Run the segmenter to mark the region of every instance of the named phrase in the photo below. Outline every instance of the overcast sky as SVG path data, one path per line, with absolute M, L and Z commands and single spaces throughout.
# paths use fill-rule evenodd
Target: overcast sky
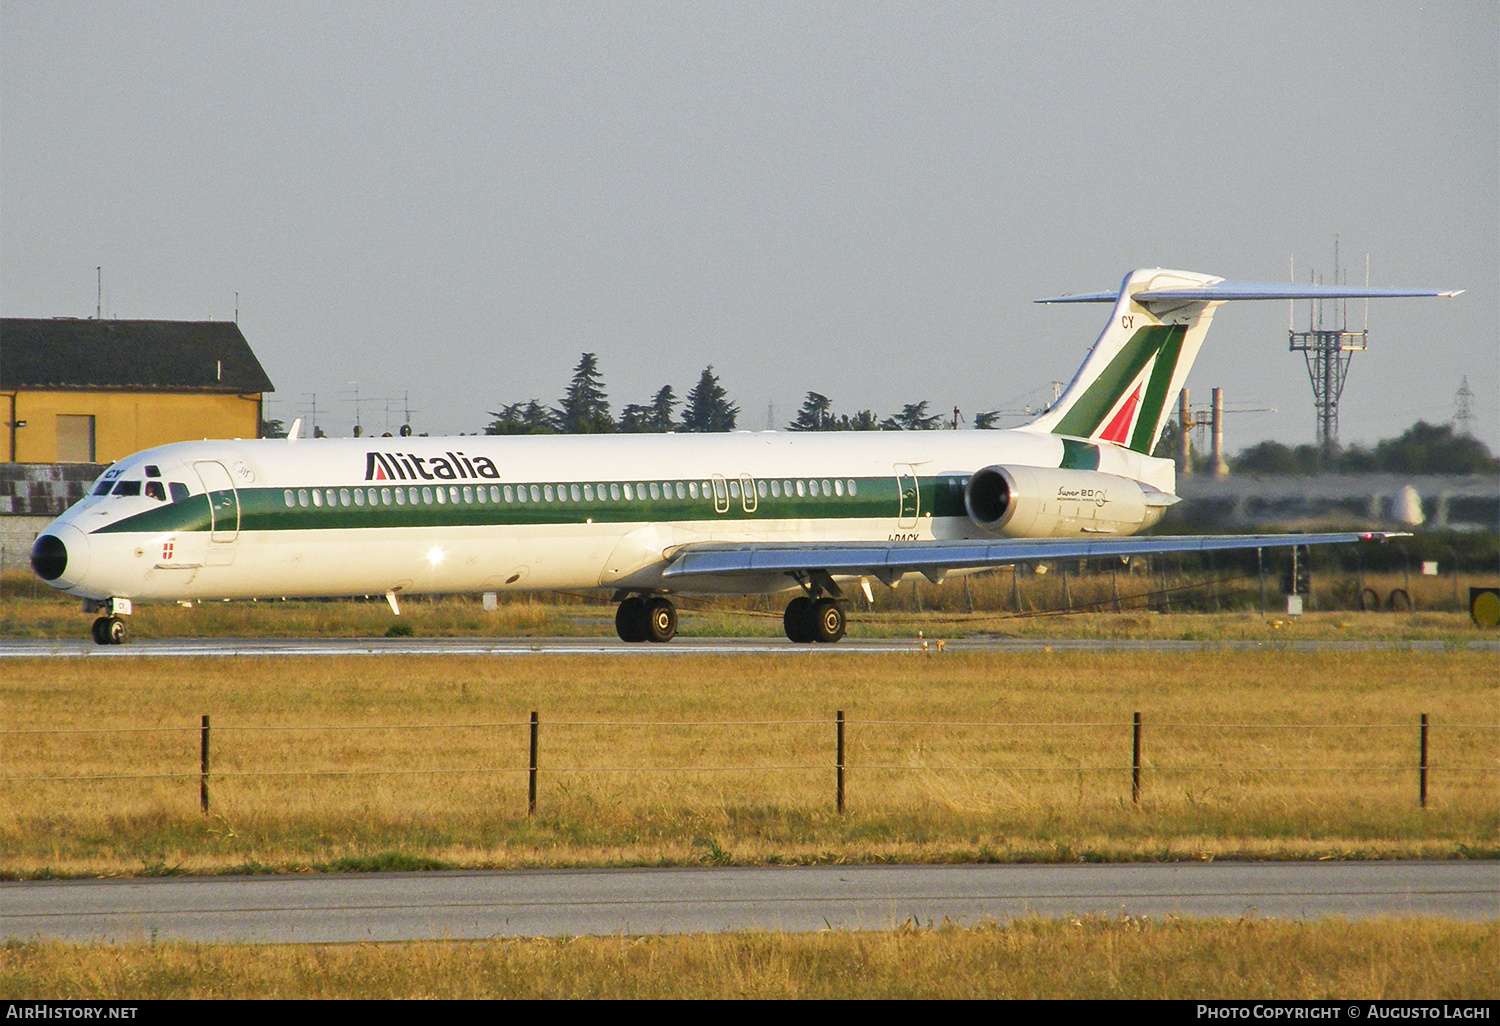
M 963 412 L 1017 407 L 1073 375 L 1107 308 L 1034 306 L 1041 296 L 1114 287 L 1131 267 L 1164 265 L 1253 280 L 1332 274 L 1335 237 L 1351 281 L 1377 284 L 1468 288 L 1461 298 L 1371 303 L 1369 352 L 1355 356 L 1341 407 L 1341 440 L 1368 443 L 1422 420 L 1448 422 L 1467 375 L 1478 436 L 1500 449 L 1500 8 L 1491 0 L 1466 3 L 1059 4 L 901 3 L 80 3 L 0 1 L 0 314 L 93 316 L 100 266 L 106 318 L 229 319 L 235 316 L 277 388 L 268 413 L 289 422 L 312 407 L 331 436 L 351 433 L 356 381 L 367 430 L 399 425 L 407 391 L 418 431 L 478 432 L 503 402 L 559 398 L 582 351 L 597 351 L 614 413 L 670 382 L 682 396 L 711 363 L 750 427 L 785 426 L 810 388 L 832 396 L 837 411 L 891 413 L 916 400 Z M 1224 307 L 1188 383 L 1198 401 L 1223 385 L 1230 406 L 1277 408 L 1231 418 L 1227 445 L 1313 441 L 1315 425 L 1306 366 L 1287 346 L 1284 302 Z

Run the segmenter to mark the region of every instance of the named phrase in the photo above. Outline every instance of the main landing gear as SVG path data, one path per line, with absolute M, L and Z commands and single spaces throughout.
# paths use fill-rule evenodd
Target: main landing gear
M 793 599 L 786 608 L 783 619 L 783 623 L 786 636 L 795 643 L 833 643 L 841 639 L 845 634 L 847 622 L 844 610 L 836 599 L 829 597 L 812 598 L 804 595 Z
M 787 605 L 783 620 L 786 636 L 795 643 L 834 643 L 844 637 L 847 624 L 845 609 L 841 601 L 824 593 L 824 589 L 813 584 L 810 588 L 811 593 L 796 597 Z M 646 642 L 663 643 L 672 640 L 677 630 L 677 612 L 673 603 L 666 596 L 631 594 L 620 599 L 615 620 L 617 633 L 621 640 L 630 643 Z
M 664 596 L 650 596 L 630 595 L 621 601 L 616 614 L 616 631 L 621 640 L 627 642 L 647 642 L 662 643 L 670 641 L 675 635 L 677 627 L 677 614 L 674 604 Z
M 100 645 L 116 645 L 123 644 L 128 638 L 128 630 L 125 621 L 117 615 L 98 617 L 94 622 L 91 629 L 93 640 Z

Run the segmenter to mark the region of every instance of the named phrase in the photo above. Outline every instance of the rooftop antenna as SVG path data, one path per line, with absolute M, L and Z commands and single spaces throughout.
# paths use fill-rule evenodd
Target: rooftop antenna
M 353 388 L 353 400 L 356 412 L 354 431 L 355 437 L 360 437 L 363 433 L 360 409 L 361 403 L 359 392 L 358 381 L 350 381 L 349 383 Z
M 239 303 L 239 292 L 236 290 L 234 294 L 235 298 L 234 313 L 234 323 L 238 325 Z
M 1368 302 L 1364 329 L 1351 332 L 1347 322 L 1347 300 L 1342 300 L 1338 309 L 1338 327 L 1326 327 L 1322 300 L 1312 300 L 1309 304 L 1308 331 L 1300 332 L 1289 322 L 1289 351 L 1304 353 L 1314 396 L 1315 413 L 1317 420 L 1317 443 L 1325 460 L 1330 460 L 1338 447 L 1338 406 L 1353 353 L 1366 350 L 1368 345 Z M 1335 236 L 1334 284 L 1346 284 L 1347 273 L 1341 280 L 1339 264 L 1339 238 Z M 1319 283 L 1317 276 L 1310 271 L 1310 282 Z
M 97 288 L 96 295 L 96 320 L 102 320 L 102 265 L 96 267 Z

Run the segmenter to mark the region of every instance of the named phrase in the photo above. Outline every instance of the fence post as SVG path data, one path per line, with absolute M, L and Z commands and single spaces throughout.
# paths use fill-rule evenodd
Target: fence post
M 202 814 L 206 816 L 209 811 L 209 785 L 208 780 L 210 768 L 210 715 L 204 714 L 201 718 L 200 749 L 200 804 Z
M 1427 804 L 1428 786 L 1428 733 L 1429 723 L 1427 713 L 1422 713 L 1420 721 L 1419 797 L 1420 807 L 1425 808 Z
M 1140 790 L 1141 760 L 1142 721 L 1140 712 L 1135 712 L 1133 719 L 1132 789 L 1132 802 L 1138 805 Z
M 843 710 L 838 710 L 836 714 L 837 746 L 836 758 L 837 772 L 837 813 L 843 816 L 845 809 L 845 716 Z
M 1257 560 L 1257 567 L 1258 589 L 1259 597 L 1258 602 L 1260 615 L 1264 619 L 1266 610 L 1265 599 L 1265 587 L 1263 557 L 1263 549 L 1258 546 L 1256 550 Z
M 529 774 L 528 805 L 528 816 L 534 815 L 537 802 L 538 765 L 538 745 L 539 723 L 537 711 L 532 711 L 530 715 Z

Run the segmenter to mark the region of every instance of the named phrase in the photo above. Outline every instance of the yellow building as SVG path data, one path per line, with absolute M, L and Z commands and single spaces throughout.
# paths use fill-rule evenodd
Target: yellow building
M 236 324 L 225 322 L 0 318 L 0 411 L 6 415 L 6 436 L 0 436 L 10 463 L 109 463 L 140 450 L 171 442 L 209 438 L 255 438 L 260 432 L 263 393 L 275 390 Z

